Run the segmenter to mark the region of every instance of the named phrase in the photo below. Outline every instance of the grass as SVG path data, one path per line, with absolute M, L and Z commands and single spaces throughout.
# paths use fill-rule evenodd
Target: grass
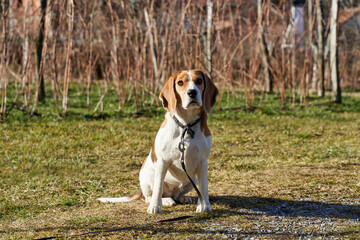
M 225 96 L 221 106 L 216 106 L 208 121 L 213 137 L 213 147 L 209 162 L 209 187 L 213 212 L 178 222 L 154 225 L 111 234 L 100 234 L 95 237 L 105 236 L 111 239 L 145 238 L 212 239 L 244 237 L 286 239 L 303 237 L 342 238 L 355 238 L 359 235 L 360 202 L 360 102 L 359 98 L 344 97 L 344 103 L 340 105 L 331 103 L 330 99 L 313 98 L 306 108 L 299 105 L 283 107 L 275 95 L 270 95 L 256 108 L 247 110 L 242 94 Z M 0 233 L 2 239 L 29 239 L 57 235 L 69 235 L 102 229 L 118 228 L 176 217 L 195 214 L 196 205 L 180 205 L 173 207 L 164 207 L 163 213 L 155 216 L 146 214 L 146 204 L 140 201 L 123 204 L 105 204 L 97 202 L 96 198 L 104 196 L 123 196 L 135 192 L 138 187 L 138 172 L 150 149 L 165 112 L 161 107 L 151 106 L 146 101 L 143 110 L 137 112 L 131 103 L 127 104 L 122 112 L 116 111 L 116 95 L 111 91 L 105 99 L 105 111 L 101 114 L 89 114 L 86 109 L 86 102 L 75 85 L 71 92 L 69 114 L 62 118 L 56 114 L 51 98 L 39 106 L 41 117 L 31 116 L 15 108 L 0 125 Z M 337 228 L 324 232 L 316 221 L 321 221 Z M 294 222 L 294 228 L 289 228 L 289 221 Z M 195 197 L 195 191 L 190 194 Z

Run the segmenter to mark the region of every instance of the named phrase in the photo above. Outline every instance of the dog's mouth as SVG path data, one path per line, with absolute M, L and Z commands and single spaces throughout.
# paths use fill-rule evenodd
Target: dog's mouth
M 194 100 L 190 102 L 187 106 L 187 108 L 192 107 L 201 107 L 201 105 L 198 101 L 194 101 Z

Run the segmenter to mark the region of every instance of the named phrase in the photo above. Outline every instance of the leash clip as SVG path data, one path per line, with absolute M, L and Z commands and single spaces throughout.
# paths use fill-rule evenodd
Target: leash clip
M 179 142 L 178 148 L 180 152 L 184 153 L 185 149 L 185 145 L 183 141 Z

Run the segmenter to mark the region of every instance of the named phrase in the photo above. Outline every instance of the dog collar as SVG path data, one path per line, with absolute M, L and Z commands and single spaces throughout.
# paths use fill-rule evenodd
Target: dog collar
M 175 115 L 173 116 L 172 117 L 174 121 L 179 127 L 183 129 L 183 134 L 182 132 L 181 139 L 183 140 L 185 136 L 186 132 L 187 133 L 192 137 L 190 138 L 194 138 L 195 132 L 190 128 L 192 127 L 199 123 L 203 118 L 204 116 L 204 112 L 199 118 L 192 122 L 186 125 L 182 124 L 176 117 Z

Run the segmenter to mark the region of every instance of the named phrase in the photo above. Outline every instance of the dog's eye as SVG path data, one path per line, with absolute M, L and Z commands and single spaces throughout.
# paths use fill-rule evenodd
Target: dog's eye
M 178 85 L 181 86 L 183 86 L 184 82 L 180 80 L 179 82 L 178 80 Z
M 195 83 L 198 85 L 202 84 L 202 79 L 198 78 L 200 79 L 196 79 Z

